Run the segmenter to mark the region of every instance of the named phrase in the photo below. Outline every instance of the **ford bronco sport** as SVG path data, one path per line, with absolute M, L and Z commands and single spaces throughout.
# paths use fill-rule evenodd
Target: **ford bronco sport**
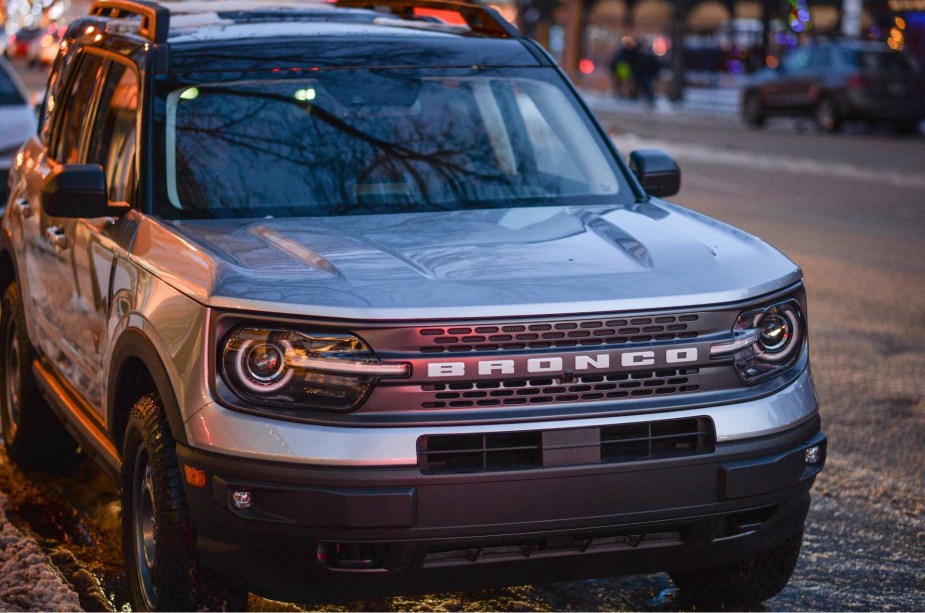
M 812 484 L 827 450 L 809 368 L 805 295 L 800 268 L 760 240 L 659 198 L 677 193 L 681 174 L 660 151 L 634 151 L 628 166 L 551 57 L 488 8 L 433 0 L 342 0 L 334 5 L 97 0 L 89 16 L 71 24 L 50 77 L 38 132 L 16 157 L 0 247 L 3 435 L 10 458 L 35 467 L 68 461 L 78 446 L 121 483 L 126 576 L 135 609 L 188 609 L 220 592 L 237 608 L 246 590 L 285 599 L 351 600 L 378 595 L 663 571 L 696 603 L 743 605 L 771 597 L 785 585 L 797 560 Z

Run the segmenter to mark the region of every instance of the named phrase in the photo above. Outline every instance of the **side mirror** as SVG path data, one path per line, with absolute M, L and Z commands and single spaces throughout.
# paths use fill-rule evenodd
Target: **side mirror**
M 681 172 L 675 161 L 663 151 L 655 149 L 633 151 L 629 157 L 630 168 L 640 182 L 647 193 L 657 197 L 668 197 L 676 194 L 680 191 Z
M 124 204 L 110 204 L 108 200 L 106 178 L 102 168 L 99 164 L 73 164 L 71 165 L 60 165 L 50 172 L 43 182 L 41 193 L 42 208 L 49 216 L 68 218 L 92 218 L 123 215 L 131 208 Z

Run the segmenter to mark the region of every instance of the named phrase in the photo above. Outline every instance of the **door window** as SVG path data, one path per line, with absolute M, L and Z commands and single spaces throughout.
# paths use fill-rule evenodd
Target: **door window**
M 809 64 L 809 50 L 805 48 L 801 48 L 794 51 L 783 60 L 783 66 L 786 72 L 800 72 L 806 69 Z
M 104 59 L 96 55 L 84 54 L 80 61 L 75 75 L 62 104 L 63 113 L 58 132 L 57 145 L 54 149 L 54 159 L 63 164 L 80 163 L 80 145 L 84 122 L 89 113 L 96 85 L 102 75 Z
M 119 62 L 111 62 L 101 94 L 86 161 L 101 164 L 106 174 L 109 199 L 113 201 L 126 201 L 133 205 L 136 180 L 135 169 L 135 156 L 137 144 L 137 118 L 139 89 L 137 73 L 133 68 Z

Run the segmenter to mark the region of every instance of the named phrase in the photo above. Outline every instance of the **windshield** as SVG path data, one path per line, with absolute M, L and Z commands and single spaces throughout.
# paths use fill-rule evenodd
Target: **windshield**
M 324 216 L 567 204 L 601 204 L 627 201 L 631 195 L 609 150 L 554 70 L 532 69 L 398 70 L 327 70 L 306 73 L 311 77 L 174 85 L 167 90 L 164 155 L 166 210 L 160 212 L 170 217 Z

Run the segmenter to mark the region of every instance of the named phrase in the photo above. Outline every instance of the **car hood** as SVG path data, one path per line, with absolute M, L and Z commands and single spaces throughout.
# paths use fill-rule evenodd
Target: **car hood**
M 681 307 L 737 301 L 772 292 L 803 277 L 798 267 L 766 243 L 731 227 L 672 204 L 656 201 L 631 206 L 597 207 L 546 207 L 324 218 L 185 221 L 163 222 L 144 217 L 131 251 L 135 261 L 197 300 L 214 307 L 353 319 L 388 319 L 538 315 Z

